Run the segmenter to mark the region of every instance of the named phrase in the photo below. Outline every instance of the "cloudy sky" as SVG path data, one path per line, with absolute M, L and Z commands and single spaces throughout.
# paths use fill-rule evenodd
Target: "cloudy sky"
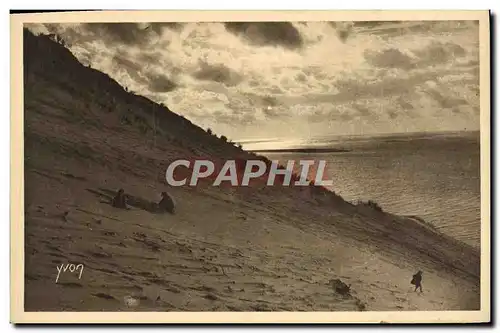
M 471 21 L 407 22 L 289 22 L 239 23 L 102 23 L 30 25 L 33 32 L 51 32 L 60 34 L 80 61 L 106 73 L 128 88 L 155 101 L 165 103 L 172 110 L 204 128 L 210 127 L 218 134 L 224 134 L 233 140 L 254 138 L 307 137 L 318 135 L 368 134 L 377 133 L 479 129 L 479 34 L 477 22 Z

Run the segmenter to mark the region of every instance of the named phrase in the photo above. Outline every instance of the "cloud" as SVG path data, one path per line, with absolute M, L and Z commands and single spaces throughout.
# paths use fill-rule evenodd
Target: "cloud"
M 437 33 L 455 33 L 459 30 L 465 30 L 477 25 L 476 21 L 368 21 L 366 22 L 354 22 L 355 29 L 358 33 L 362 33 L 374 35 L 384 39 L 390 39 L 408 35 L 419 35 L 421 36 L 426 34 L 431 35 Z
M 142 68 L 142 64 L 133 61 L 128 59 L 123 56 L 117 55 L 113 56 L 113 61 L 123 68 L 135 72 L 140 72 Z
M 397 102 L 401 109 L 409 111 L 414 109 L 414 107 L 408 97 L 408 95 L 402 95 L 397 98 Z
M 368 28 L 374 28 L 381 27 L 393 24 L 395 24 L 399 23 L 400 24 L 404 22 L 402 21 L 354 21 L 353 24 L 354 27 Z
M 468 104 L 466 100 L 462 98 L 458 98 L 453 96 L 445 96 L 437 90 L 435 89 L 429 89 L 425 92 L 428 94 L 436 101 L 439 103 L 440 107 L 445 108 L 453 108 L 457 106 L 463 105 L 467 105 Z
M 177 88 L 177 84 L 164 75 L 153 75 L 149 77 L 148 88 L 151 92 L 161 93 L 164 92 L 168 92 L 172 91 Z
M 398 68 L 408 70 L 412 69 L 415 65 L 413 59 L 407 55 L 402 53 L 399 49 L 390 48 L 385 50 L 379 51 L 366 50 L 364 55 L 367 62 L 372 65 L 377 67 L 388 68 Z
M 417 50 L 414 52 L 420 59 L 420 63 L 423 64 L 430 65 L 441 64 L 460 57 L 464 57 L 466 54 L 466 50 L 461 46 L 457 44 L 450 42 L 443 43 L 437 42 L 433 42 L 425 48 L 421 50 Z
M 147 39 L 145 38 L 149 32 L 143 28 L 140 28 L 137 23 L 84 23 L 83 28 L 95 35 L 99 35 L 105 38 L 108 42 L 119 43 L 129 45 L 139 44 L 143 44 L 147 43 Z
M 107 44 L 132 46 L 134 45 L 145 46 L 149 45 L 153 37 L 161 36 L 163 29 L 166 28 L 177 30 L 181 28 L 183 24 L 166 22 L 167 23 L 86 23 L 82 24 L 81 28 L 88 33 L 90 33 L 93 37 L 105 40 Z
M 176 83 L 165 75 L 157 73 L 153 70 L 146 71 L 143 61 L 141 63 L 142 55 L 132 62 L 128 57 L 120 55 L 116 55 L 113 57 L 113 61 L 117 66 L 117 71 L 123 70 L 134 82 L 142 86 L 145 86 L 149 95 L 156 93 L 163 93 L 172 91 L 178 87 Z
M 222 64 L 209 64 L 200 60 L 199 65 L 199 69 L 193 73 L 193 77 L 199 80 L 210 81 L 222 83 L 228 86 L 234 86 L 241 82 L 243 79 L 241 75 L 226 66 Z
M 245 92 L 241 94 L 238 99 L 246 99 L 245 103 L 252 106 L 268 108 L 266 107 L 275 107 L 281 104 L 281 103 L 278 98 L 278 97 L 272 95 L 266 94 L 268 95 L 263 95 L 251 92 Z
M 126 72 L 132 80 L 138 83 L 143 84 L 148 84 L 148 79 L 141 75 L 142 68 L 142 64 L 132 61 L 124 57 L 116 54 L 113 58 L 113 62 L 117 65 L 117 69 L 118 71 L 122 70 Z
M 283 112 L 278 108 L 268 107 L 266 109 L 265 107 L 262 111 L 267 118 L 275 118 L 290 117 L 291 115 L 289 113 Z
M 303 45 L 303 39 L 298 29 L 291 22 L 229 22 L 224 24 L 227 31 L 242 37 L 251 44 L 259 46 L 280 46 L 292 50 L 301 48 Z
M 414 91 L 415 87 L 429 81 L 436 80 L 442 77 L 451 76 L 463 73 L 457 70 L 445 70 L 438 72 L 433 71 L 425 72 L 418 72 L 411 75 L 384 76 L 380 75 L 374 80 L 360 80 L 353 78 L 348 78 L 336 80 L 332 84 L 338 93 L 314 93 L 293 97 L 288 97 L 283 99 L 289 104 L 303 103 L 306 101 L 310 101 L 314 103 L 344 103 L 361 99 L 382 98 L 389 98 L 393 96 L 400 96 Z M 461 75 L 459 80 L 465 82 Z
M 184 23 L 176 22 L 164 22 L 158 23 L 154 22 L 156 23 L 151 23 L 148 25 L 150 29 L 159 35 L 161 35 L 162 34 L 164 29 L 168 29 L 172 30 L 177 31 L 181 30 L 184 26 Z
M 138 56 L 138 61 L 139 61 L 146 64 L 155 64 L 159 62 L 163 59 L 163 55 L 161 52 L 155 51 L 157 52 L 141 52 Z
M 336 30 L 338 38 L 343 42 L 345 43 L 350 35 L 353 33 L 353 28 L 356 24 L 352 22 L 327 22 Z
M 354 107 L 358 112 L 360 114 L 365 116 L 369 116 L 371 113 L 371 112 L 366 106 L 361 103 L 354 103 Z

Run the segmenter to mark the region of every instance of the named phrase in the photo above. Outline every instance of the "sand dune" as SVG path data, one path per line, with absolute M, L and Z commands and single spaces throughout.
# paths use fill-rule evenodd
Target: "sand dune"
M 363 206 L 355 206 L 322 189 L 270 187 L 266 188 L 214 188 L 203 182 L 197 187 L 169 188 L 163 176 L 168 163 L 178 158 L 192 159 L 198 156 L 210 156 L 215 159 L 256 157 L 207 133 L 164 107 L 126 91 L 104 74 L 79 64 L 69 51 L 46 37 L 37 37 L 25 32 L 25 260 L 25 310 L 30 311 L 308 311 L 431 310 L 479 310 L 479 250 L 439 233 L 413 218 L 395 216 Z M 150 213 L 147 208 L 148 203 L 158 202 L 163 190 L 168 190 L 178 201 L 176 215 Z M 126 211 L 111 207 L 104 199 L 119 188 L 135 198 L 135 205 Z M 409 279 L 418 270 L 424 271 L 423 294 L 414 292 Z M 337 293 L 330 282 L 335 278 L 351 286 L 350 294 Z M 81 276 L 68 270 L 58 273 L 58 266 L 71 264 L 84 266 Z

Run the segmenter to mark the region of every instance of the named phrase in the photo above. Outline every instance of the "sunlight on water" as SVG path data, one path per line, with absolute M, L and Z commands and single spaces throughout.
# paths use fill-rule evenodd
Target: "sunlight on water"
M 326 175 L 328 179 L 333 179 L 334 183 L 332 189 L 347 201 L 374 200 L 386 210 L 394 213 L 419 216 L 430 222 L 443 232 L 474 246 L 479 246 L 480 236 L 480 164 L 479 135 L 476 131 L 463 133 L 426 134 L 403 136 L 396 135 L 375 137 L 327 138 L 306 141 L 290 140 L 249 143 L 245 149 L 261 150 L 270 149 L 279 151 L 263 153 L 271 159 L 277 159 L 281 161 L 293 159 L 323 159 L 327 161 Z M 282 153 L 278 149 L 321 147 L 347 148 L 348 152 L 316 154 L 302 153 L 298 154 Z

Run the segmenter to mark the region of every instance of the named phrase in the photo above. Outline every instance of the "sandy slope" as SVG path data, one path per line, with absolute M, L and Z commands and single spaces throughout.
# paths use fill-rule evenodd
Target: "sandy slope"
M 118 91 L 92 70 L 74 63 L 57 44 L 28 36 L 25 47 L 31 55 L 45 52 L 45 57 L 25 59 L 25 186 L 26 230 L 25 267 L 25 308 L 29 311 L 65 310 L 145 310 L 149 311 L 190 310 L 278 311 L 441 310 L 479 308 L 479 253 L 475 249 L 438 233 L 414 220 L 379 212 L 367 207 L 355 207 L 337 197 L 295 188 L 233 189 L 213 188 L 203 185 L 196 188 L 168 188 L 163 179 L 166 164 L 175 158 L 205 155 L 222 157 L 237 154 L 236 148 L 206 134 L 165 111 L 166 116 L 153 144 L 153 133 L 135 118 L 124 123 L 122 116 L 147 111 L 150 105 L 139 97 Z M 155 215 L 137 206 L 128 211 L 116 209 L 106 203 L 106 196 L 120 187 L 141 201 L 158 201 L 160 192 L 167 189 L 175 196 L 179 205 L 177 215 Z M 335 292 L 329 281 L 337 278 L 351 285 L 351 296 L 345 297 Z M 424 271 L 423 294 L 412 292 L 411 275 L 420 269 Z M 80 280 L 76 272 L 61 272 L 57 283 L 57 266 L 69 263 L 85 265 Z

